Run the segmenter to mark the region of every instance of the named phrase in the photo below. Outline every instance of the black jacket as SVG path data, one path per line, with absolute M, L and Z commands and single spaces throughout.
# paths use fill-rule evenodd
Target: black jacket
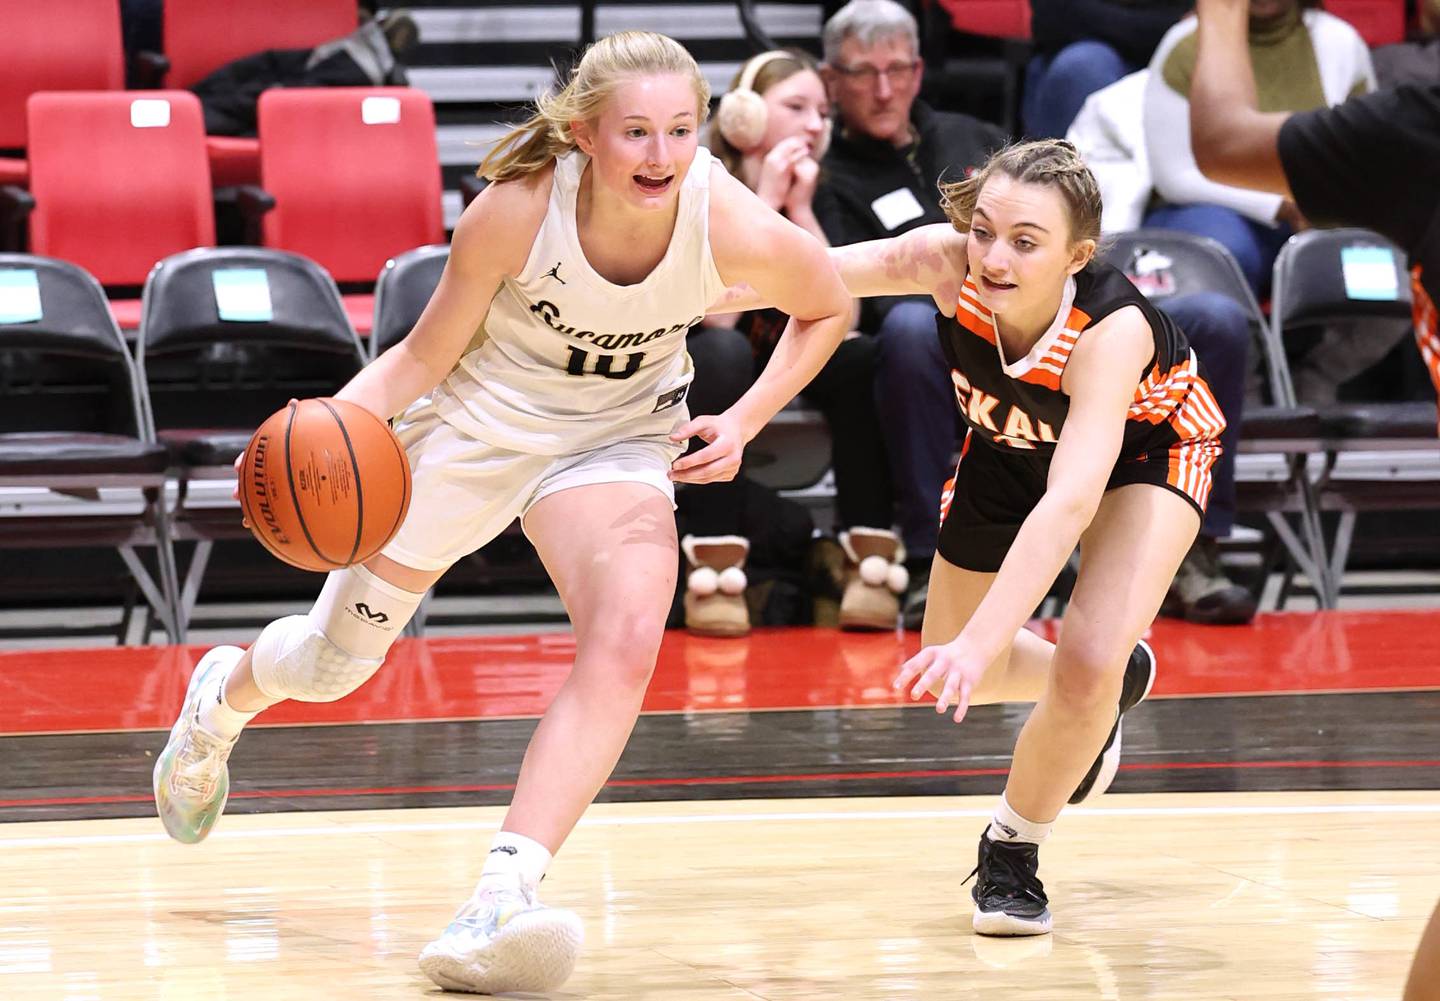
M 935 111 L 917 99 L 910 118 L 918 139 L 907 148 L 897 148 L 887 142 L 840 132 L 824 159 L 821 178 L 814 201 L 814 212 L 832 245 L 839 246 L 896 235 L 918 226 L 947 221 L 939 205 L 938 182 L 959 180 L 981 167 L 990 154 L 1004 145 L 1008 136 L 996 126 L 964 114 Z M 874 207 L 875 201 L 902 188 L 909 190 L 924 213 L 888 228 Z M 884 316 L 901 296 L 862 300 L 861 329 L 873 334 Z

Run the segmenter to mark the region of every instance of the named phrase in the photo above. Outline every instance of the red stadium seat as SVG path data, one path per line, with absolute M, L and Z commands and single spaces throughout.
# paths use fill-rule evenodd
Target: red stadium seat
M 210 176 L 205 156 L 202 114 L 198 99 L 192 93 L 171 91 L 47 92 L 32 96 L 27 106 L 32 193 L 36 204 L 30 219 L 30 247 L 34 253 L 66 260 L 81 266 L 106 286 L 140 286 L 156 261 L 179 251 L 214 244 L 215 235 Z M 139 301 L 111 303 L 121 327 L 138 326 Z
M 167 87 L 186 88 L 231 61 L 269 49 L 307 49 L 353 32 L 357 26 L 357 8 L 354 0 L 244 0 L 187 0 L 166 5 L 163 32 L 165 55 L 170 65 L 164 81 Z M 212 137 L 207 142 L 215 185 L 257 183 L 259 154 L 257 139 Z
M 426 93 L 408 88 L 271 89 L 262 95 L 258 108 L 262 184 L 275 200 L 275 207 L 263 217 L 262 242 L 266 246 L 301 254 L 318 262 L 342 285 L 372 284 L 387 260 L 415 247 L 444 241 L 442 192 L 433 107 Z M 347 308 L 359 331 L 368 332 L 373 322 L 373 296 L 347 294 Z
M 47 0 L 42 4 L 31 4 L 7 17 L 0 35 L 0 149 L 19 150 L 26 147 L 26 100 L 34 92 L 72 90 L 118 90 L 124 87 L 124 61 L 118 0 Z M 25 184 L 28 171 L 24 158 L 4 157 L 0 159 L 0 183 Z
M 1347 21 L 1357 30 L 1368 46 L 1375 47 L 1402 42 L 1405 38 L 1405 0 L 1325 0 L 1322 7 L 1332 14 Z
M 1031 31 L 1030 26 L 1031 11 L 1028 0 L 937 0 L 948 13 L 953 27 L 958 32 L 997 38 L 1028 39 Z
M 926 61 L 923 95 L 932 105 L 970 112 L 988 119 L 999 105 L 998 123 L 1008 134 L 1018 134 L 1021 82 L 1032 53 L 1030 0 L 922 0 L 919 12 L 921 52 Z M 975 101 L 993 97 L 995 101 L 987 107 Z
M 165 80 L 166 87 L 186 88 L 228 62 L 265 50 L 311 48 L 354 31 L 357 26 L 357 7 L 354 0 L 306 0 L 302 4 L 289 0 L 186 0 L 166 4 L 163 33 L 165 53 L 170 65 Z

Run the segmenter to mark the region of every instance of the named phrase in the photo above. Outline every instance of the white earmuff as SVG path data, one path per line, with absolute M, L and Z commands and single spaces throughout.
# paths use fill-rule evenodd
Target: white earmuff
M 752 89 L 759 70 L 769 63 L 780 58 L 795 59 L 793 54 L 783 50 L 773 50 L 755 56 L 747 63 L 735 88 L 722 96 L 716 115 L 716 124 L 722 136 L 737 150 L 743 153 L 753 150 L 763 141 L 767 122 L 767 107 L 763 97 Z

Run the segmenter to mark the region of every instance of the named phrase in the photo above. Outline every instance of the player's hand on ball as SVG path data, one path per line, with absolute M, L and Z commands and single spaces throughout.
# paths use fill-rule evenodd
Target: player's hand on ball
M 707 443 L 705 447 L 679 458 L 672 464 L 670 477 L 674 482 L 699 483 L 732 480 L 740 468 L 746 439 L 737 420 L 725 414 L 697 416 L 671 434 L 671 440 L 681 444 L 692 437 L 699 437 Z
M 936 712 L 943 714 L 951 705 L 955 706 L 954 721 L 958 723 L 963 719 L 969 707 L 971 695 L 979 683 L 989 665 L 988 658 L 978 655 L 962 637 L 947 644 L 925 647 L 903 665 L 892 686 L 897 691 L 910 684 L 910 699 L 919 700 L 928 691 L 937 693 Z

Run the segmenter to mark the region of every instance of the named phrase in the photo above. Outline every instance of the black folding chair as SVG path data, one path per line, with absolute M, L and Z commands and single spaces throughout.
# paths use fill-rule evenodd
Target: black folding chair
M 1437 410 L 1433 402 L 1375 401 L 1330 403 L 1320 410 L 1323 465 L 1314 481 L 1319 510 L 1339 513 L 1336 529 L 1328 547 L 1326 575 L 1330 606 L 1338 602 L 1359 512 L 1440 508 L 1440 451 L 1436 447 Z M 1403 251 L 1372 230 L 1352 229 L 1307 230 L 1289 239 L 1275 260 L 1271 309 L 1273 340 L 1295 329 L 1363 319 L 1409 323 L 1413 298 Z
M 1297 404 L 1284 352 L 1233 256 L 1219 241 L 1187 233 L 1160 229 L 1141 229 L 1108 237 L 1107 259 L 1122 270 L 1160 309 L 1175 298 L 1203 291 L 1222 293 L 1241 305 L 1247 316 L 1265 370 L 1269 405 L 1246 408 L 1241 427 L 1237 460 L 1237 504 L 1240 509 L 1263 513 L 1290 562 L 1279 603 L 1283 606 L 1295 567 L 1313 582 L 1318 601 L 1324 606 L 1329 596 L 1325 586 L 1326 560 L 1317 502 L 1306 468 L 1308 456 L 1317 451 L 1320 439 L 1320 420 L 1314 409 Z
M 348 320 L 336 284 L 320 266 L 297 254 L 261 248 L 201 248 L 168 257 L 156 265 L 145 283 L 138 349 L 139 368 L 148 390 L 153 423 L 179 488 L 172 511 L 176 539 L 196 543 L 180 592 L 177 622 L 182 635 L 187 628 L 215 540 L 249 538 L 230 493 L 234 480 L 233 462 L 257 426 L 290 399 L 333 395 L 361 368 L 366 359 L 364 348 Z
M 370 341 L 370 356 L 374 358 L 401 341 L 413 328 L 437 287 L 449 256 L 449 245 L 429 245 L 409 250 L 386 262 L 376 282 L 373 326 Z
M 114 548 L 151 611 L 173 641 L 178 641 L 175 563 L 165 505 L 166 450 L 155 441 L 143 397 L 143 386 L 98 281 L 69 262 L 29 255 L 5 254 L 0 255 L 0 429 L 0 547 L 14 549 Z M 134 596 L 127 596 L 116 638 L 122 643 L 129 628 Z M 142 549 L 153 553 L 153 569 L 141 556 Z

